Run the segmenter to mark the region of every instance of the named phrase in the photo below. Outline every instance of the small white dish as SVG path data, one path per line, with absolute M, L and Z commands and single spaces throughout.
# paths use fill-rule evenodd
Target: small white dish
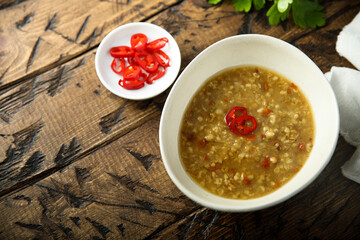
M 168 174 L 177 187 L 187 196 L 194 201 L 206 207 L 220 211 L 233 212 L 244 212 L 262 209 L 275 205 L 288 199 L 308 186 L 323 170 L 331 158 L 336 146 L 339 132 L 339 114 L 337 102 L 333 90 L 321 71 L 311 59 L 298 49 L 284 41 L 269 36 L 254 34 L 230 37 L 222 40 L 212 45 L 199 54 L 185 69 L 179 77 L 170 92 L 163 109 L 159 129 L 159 140 L 162 159 Z M 313 149 L 308 159 L 300 171 L 286 184 L 271 194 L 258 198 L 246 200 L 238 200 L 219 197 L 205 190 L 192 180 L 183 167 L 178 148 L 179 133 L 184 112 L 193 96 L 209 77 L 225 69 L 241 65 L 258 65 L 272 70 L 279 73 L 292 81 L 300 88 L 307 98 L 313 110 L 315 125 L 315 135 Z
M 158 26 L 150 23 L 140 22 L 130 23 L 120 26 L 109 33 L 101 42 L 96 53 L 95 60 L 95 68 L 98 76 L 102 84 L 110 91 L 114 94 L 123 98 L 134 100 L 142 100 L 151 98 L 163 92 L 173 83 L 177 76 L 180 69 L 181 61 L 181 56 L 179 47 L 175 40 L 169 32 Z M 128 90 L 120 86 L 118 83 L 120 76 L 112 71 L 111 66 L 113 59 L 109 52 L 112 47 L 124 45 L 130 46 L 130 40 L 132 35 L 138 33 L 144 33 L 148 38 L 149 42 L 159 38 L 165 37 L 169 40 L 165 47 L 160 50 L 164 51 L 170 58 L 170 65 L 166 70 L 166 74 L 150 85 L 146 83 L 143 88 L 135 90 Z

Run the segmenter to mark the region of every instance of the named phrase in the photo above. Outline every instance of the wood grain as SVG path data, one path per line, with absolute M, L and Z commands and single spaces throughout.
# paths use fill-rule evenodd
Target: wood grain
M 103 37 L 113 29 L 127 22 L 145 21 L 150 16 L 162 11 L 172 5 L 178 2 L 175 0 L 153 1 L 145 2 L 142 0 L 123 0 L 105 1 L 99 0 L 89 1 L 85 0 L 77 1 L 70 1 L 35 0 L 31 1 L 9 1 L 2 6 L 13 6 L 0 10 L 0 83 L 5 84 L 15 81 L 19 81 L 26 76 L 30 77 L 54 67 L 75 57 L 78 56 L 99 44 Z
M 180 47 L 182 55 L 182 69 L 201 51 L 218 40 L 234 35 L 253 33 L 270 35 L 284 40 L 300 48 L 326 73 L 333 65 L 352 67 L 350 63 L 335 52 L 336 37 L 343 27 L 351 21 L 360 10 L 360 4 L 356 1 L 323 1 L 327 18 L 327 25 L 319 29 L 301 29 L 289 20 L 277 27 L 269 27 L 264 11 L 252 11 L 247 14 L 235 12 L 229 0 L 215 7 L 202 0 L 169 1 L 96 1 L 58 2 L 43 0 L 5 1 L 0 7 L 0 124 L 0 239 L 276 239 L 316 239 L 360 239 L 359 224 L 360 220 L 359 185 L 341 176 L 340 168 L 355 150 L 340 138 L 334 155 L 329 165 L 311 185 L 288 201 L 268 209 L 249 213 L 223 213 L 204 208 L 191 201 L 178 190 L 167 175 L 159 154 L 158 133 L 159 119 L 168 91 L 157 97 L 146 101 L 130 101 L 115 96 L 101 86 L 94 69 L 94 57 L 98 44 L 107 33 L 120 24 L 133 21 L 145 21 L 157 24 L 165 28 L 174 36 Z
M 146 121 L 153 116 L 159 115 L 163 99 L 159 98 L 143 102 L 129 101 L 114 96 L 105 89 L 96 78 L 95 70 L 93 66 L 94 58 L 94 50 L 80 58 L 76 59 L 26 81 L 12 88 L 4 90 L 0 97 L 0 125 L 4 137 L 0 138 L 0 158 L 4 159 L 0 164 L 0 174 L 1 178 L 0 187 L 0 195 L 5 194 L 20 182 L 28 179 L 38 174 L 45 176 L 96 150 L 106 143 L 113 141 Z M 27 167 L 29 161 L 37 164 L 33 169 Z
M 353 152 L 354 148 L 349 146 L 340 137 L 337 147 L 336 153 L 329 164 L 321 175 L 312 184 L 299 194 L 285 202 L 276 206 L 263 210 L 247 213 L 225 213 L 201 208 L 190 215 L 151 237 L 153 239 L 166 239 L 176 235 L 180 239 L 287 239 L 291 236 L 292 239 L 356 239 L 359 235 L 358 231 L 360 214 L 358 202 L 360 197 L 357 193 L 359 186 L 355 182 L 351 182 L 342 176 L 339 168 L 344 164 L 339 159 L 339 155 L 344 158 L 349 158 Z
M 167 176 L 160 157 L 158 141 L 158 129 L 159 119 L 155 118 L 117 140 L 58 172 L 15 194 L 4 199 L 0 204 L 0 209 L 9 211 L 1 213 L 10 217 L 0 219 L 0 237 L 9 237 L 27 239 L 38 237 L 43 238 L 57 238 L 90 239 L 96 237 L 114 239 L 121 237 L 125 239 L 142 239 L 164 225 L 176 221 L 199 207 L 183 196 Z

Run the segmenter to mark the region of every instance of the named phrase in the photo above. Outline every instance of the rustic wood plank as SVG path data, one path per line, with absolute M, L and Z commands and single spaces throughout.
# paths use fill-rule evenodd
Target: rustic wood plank
M 35 176 L 39 175 L 43 177 L 49 175 L 103 145 L 119 137 L 137 126 L 154 114 L 160 114 L 161 106 L 165 100 L 166 93 L 158 98 L 140 102 L 128 101 L 115 97 L 102 87 L 98 80 L 93 66 L 95 49 L 82 56 L 74 59 L 40 75 L 34 77 L 15 85 L 0 90 L 0 112 L 2 135 L 0 147 L 1 170 L 0 175 L 0 195 L 6 194 L 17 188 L 36 181 Z M 187 19 L 193 19 L 205 10 L 201 7 L 194 8 L 194 5 L 188 3 L 179 7 L 186 13 L 192 14 L 183 18 Z M 170 23 L 174 17 L 173 13 L 180 10 L 174 7 L 155 19 Z M 229 34 L 231 29 L 223 32 L 223 38 Z M 198 48 L 204 48 L 207 44 L 203 41 Z M 231 14 L 238 18 L 239 14 Z M 219 17 L 223 14 L 220 10 Z M 185 9 L 193 9 L 187 12 Z M 208 30 L 204 28 L 204 33 Z
M 340 157 L 349 158 L 354 150 L 341 137 L 332 161 L 318 179 L 302 192 L 284 203 L 274 207 L 256 212 L 239 214 L 231 213 L 223 213 L 201 208 L 184 197 L 168 178 L 160 158 L 158 147 L 158 127 L 159 119 L 155 118 L 116 141 L 28 188 L 5 198 L 0 203 L 1 212 L 9 217 L 0 219 L 0 236 L 8 239 L 37 237 L 41 239 L 52 237 L 79 239 L 86 239 L 97 237 L 113 239 L 142 239 L 146 237 L 150 239 L 217 239 L 276 238 L 286 238 L 291 234 L 293 239 L 306 239 L 313 235 L 321 239 L 333 236 L 335 240 L 341 238 L 350 239 L 359 235 L 357 222 L 359 218 L 359 204 L 360 196 L 356 194 L 359 186 L 342 176 L 339 169 L 343 163 Z
M 83 56 L 26 81 L 9 89 L 5 89 L 0 92 L 0 127 L 1 131 L 0 144 L 0 192 L 2 196 L 22 182 L 38 174 L 48 175 L 55 171 L 60 169 L 75 160 L 90 153 L 103 145 L 115 140 L 154 116 L 158 116 L 165 99 L 163 94 L 156 98 L 145 101 L 129 101 L 115 96 L 103 87 L 98 79 L 93 66 L 96 51 L 92 51 Z
M 309 239 L 313 238 L 322 239 L 356 239 L 360 236 L 359 225 L 360 212 L 358 203 L 360 197 L 357 193 L 359 188 L 358 184 L 351 182 L 343 176 L 339 170 L 343 163 L 340 158 L 349 158 L 353 152 L 354 148 L 349 146 L 341 137 L 337 146 L 336 153 L 333 157 L 331 162 L 320 176 L 308 187 L 303 191 L 289 200 L 283 203 L 268 209 L 247 213 L 224 213 L 206 209 L 199 209 L 187 217 L 182 219 L 175 224 L 170 225 L 162 231 L 152 236 L 151 239 L 167 239 L 175 236 L 180 239 L 287 239 L 290 235 L 292 239 Z
M 162 163 L 158 143 L 158 130 L 159 116 L 117 140 L 58 172 L 31 186 L 11 196 L 4 198 L 0 203 L 1 213 L 8 218 L 0 218 L 0 238 L 13 239 L 53 238 L 88 239 L 100 238 L 117 239 L 142 239 L 163 225 L 176 221 L 199 207 L 183 196 L 168 177 Z
M 39 116 L 39 111 L 35 110 L 40 108 L 37 106 L 41 104 L 40 109 L 42 109 L 43 102 L 36 104 L 31 102 L 40 94 L 45 95 L 47 92 L 50 96 L 54 97 L 56 93 L 67 81 L 69 77 L 64 77 L 70 72 L 84 64 L 85 58 L 81 58 L 73 61 L 69 66 L 65 64 L 58 67 L 58 68 L 40 76 L 32 79 L 23 84 L 11 89 L 11 91 L 4 90 L 3 105 L 3 109 L 1 112 L 2 119 L 9 123 L 10 119 L 10 116 L 20 109 L 21 109 L 25 106 L 28 108 L 25 112 L 19 115 L 27 114 L 27 112 L 34 113 L 34 116 Z M 53 119 L 53 115 L 56 115 L 55 110 L 67 108 L 66 106 L 62 106 L 63 102 L 67 102 L 70 95 L 74 98 L 76 98 L 76 93 L 80 93 L 74 86 L 69 94 L 63 95 L 65 100 L 59 100 L 55 109 L 51 104 L 46 107 L 54 112 L 49 112 L 45 109 L 40 111 L 40 116 L 41 115 L 45 114 L 52 117 L 47 121 L 51 121 L 51 125 L 48 129 L 53 134 L 49 136 L 52 140 L 50 142 L 59 141 L 56 148 L 51 144 L 50 149 L 38 150 L 26 156 L 22 155 L 29 150 L 27 148 L 23 148 L 21 153 L 19 156 L 23 157 L 22 166 L 26 169 L 26 161 L 35 161 L 38 165 L 33 170 L 39 171 L 39 165 L 45 166 L 44 169 L 50 169 L 58 164 L 49 164 L 49 162 L 55 162 L 55 158 L 62 148 L 73 143 L 77 148 L 74 149 L 80 148 L 75 140 L 79 141 L 79 137 L 71 136 L 67 136 L 65 140 L 61 141 L 56 129 L 52 125 L 56 125 L 59 123 L 52 123 L 59 121 L 67 127 L 69 126 L 67 121 Z M 171 14 L 167 12 L 160 18 L 154 20 L 154 22 L 162 21 L 172 28 L 181 29 L 176 27 L 182 24 L 186 27 L 197 29 L 199 24 L 195 17 L 203 14 L 205 19 L 206 17 L 208 9 L 202 6 L 194 5 L 188 3 L 184 3 L 179 9 L 173 8 L 168 12 L 175 13 L 179 13 L 181 9 L 181 14 Z M 30 116 L 26 119 L 30 122 L 24 124 L 25 120 L 21 117 L 16 121 L 21 122 L 22 127 L 19 127 L 15 120 L 8 129 L 7 133 L 3 133 L 4 136 L 11 136 L 19 132 L 21 128 L 26 129 L 34 127 L 33 131 L 28 133 L 34 137 L 38 134 L 32 134 L 37 132 L 44 124 L 39 118 Z M 206 24 L 213 23 L 216 18 L 218 22 L 225 21 L 221 19 L 231 19 L 230 23 L 242 20 L 245 22 L 241 25 L 250 25 L 245 21 L 249 19 L 242 19 L 246 15 L 231 12 L 231 6 L 224 6 L 225 10 L 223 9 L 214 13 L 216 15 L 209 20 L 205 21 Z M 17 165 L 10 165 L 18 171 L 13 172 L 11 168 L 12 177 L 19 176 L 18 179 L 22 181 L 26 175 L 32 175 L 28 172 L 27 174 L 23 173 L 21 169 Z M 217 30 L 208 31 L 209 27 L 204 27 L 204 21 L 198 20 L 203 24 L 199 27 L 206 29 L 202 32 L 210 34 L 205 37 L 215 42 L 219 35 L 215 35 L 213 31 Z M 14 142 L 11 141 L 9 137 L 3 140 L 8 144 L 3 144 L 3 159 L 8 159 L 6 154 Z M 107 132 L 112 125 L 111 121 L 109 122 L 105 119 L 101 123 L 103 124 L 102 131 Z M 122 112 L 121 107 L 119 108 L 113 109 L 112 114 L 108 113 L 106 116 L 110 117 L 113 116 L 118 116 Z M 176 30 L 173 34 L 181 39 L 184 39 L 185 44 L 192 43 L 187 40 L 187 34 L 180 34 L 177 36 Z M 70 133 L 74 132 L 73 129 L 82 129 L 84 135 L 89 133 L 89 131 L 77 125 L 66 132 Z M 4 187 L 14 186 L 12 185 L 17 182 L 12 178 L 8 178 Z M 74 78 L 85 78 L 82 76 L 93 76 L 96 74 L 83 71 L 84 74 L 79 77 L 75 76 Z M 224 36 L 231 35 L 236 29 L 231 28 L 224 32 Z M 76 104 L 72 104 L 73 102 L 67 103 L 74 108 L 72 111 L 75 116 L 77 110 Z M 198 48 L 204 48 L 206 43 L 201 44 L 196 41 Z M 51 161 L 45 161 L 45 164 L 42 164 L 45 158 L 44 156 L 50 156 Z M 282 31 L 280 27 L 276 28 L 272 28 L 275 32 Z M 94 84 L 92 86 L 95 90 L 93 90 L 95 94 L 99 93 Z M 95 140 L 88 146 L 87 150 L 91 149 L 90 145 L 99 140 Z M 70 115 L 68 122 L 74 123 L 74 122 Z M 191 49 L 192 51 L 197 50 L 195 44 Z M 185 22 L 179 22 L 179 19 L 185 19 Z M 82 85 L 79 82 L 75 84 L 78 87 Z M 86 102 L 93 107 L 93 102 Z M 256 29 L 256 24 L 252 24 L 254 29 Z M 87 65 L 83 68 L 88 68 L 92 65 Z M 14 96 L 18 96 L 17 100 L 14 100 Z M 34 141 L 29 141 L 29 144 L 33 144 Z M 194 6 L 196 7 L 197 12 L 194 11 Z M 347 6 L 346 9 L 354 9 Z M 190 11 L 186 11 L 186 9 L 193 9 Z M 192 33 L 189 35 L 194 35 L 195 38 L 197 36 Z M 45 145 L 41 142 L 39 146 Z M 230 26 L 235 26 L 235 24 L 230 24 Z M 190 48 L 185 48 L 185 52 Z M 47 138 L 44 142 L 49 142 Z M 7 177 L 6 172 L 3 177 Z M 211 39 L 210 36 L 216 36 Z M 86 83 L 85 86 L 91 86 Z M 122 106 L 123 102 L 118 105 Z M 295 31 L 299 31 L 297 27 Z M 226 15 L 223 15 L 225 11 Z M 170 25 L 167 23 L 173 23 Z M 107 124 L 111 124 L 108 127 Z M 95 135 L 91 134 L 89 135 L 93 136 Z M 91 97 L 87 97 L 89 98 L 94 99 Z M 92 91 L 91 89 L 88 93 Z
M 118 26 L 128 22 L 144 21 L 150 16 L 167 8 L 178 2 L 174 0 L 152 1 L 135 0 L 93 1 L 82 0 L 80 1 L 68 1 L 36 0 L 34 1 L 23 1 L 19 3 L 8 1 L 13 7 L 0 10 L 0 84 L 6 84 L 18 80 L 25 76 L 33 76 L 37 73 L 49 69 L 73 58 L 98 45 L 105 35 Z
M 180 46 L 182 56 L 183 66 L 185 66 L 200 52 L 210 45 L 226 37 L 242 34 L 263 34 L 273 36 L 286 41 L 298 47 L 314 60 L 317 65 L 326 73 L 335 62 L 339 66 L 353 66 L 346 59 L 339 57 L 335 49 L 336 38 L 341 29 L 353 19 L 360 9 L 360 3 L 355 1 L 323 1 L 327 18 L 327 23 L 325 27 L 316 30 L 310 29 L 302 29 L 289 20 L 276 27 L 270 27 L 266 15 L 266 11 L 260 11 L 250 12 L 246 14 L 235 12 L 230 2 L 225 2 L 218 7 L 206 4 L 201 0 L 184 1 L 182 4 L 160 14 L 151 21 L 163 27 L 173 34 Z
M 344 237 L 346 239 L 358 236 L 359 201 L 360 196 L 356 194 L 359 186 L 343 177 L 339 170 L 342 163 L 341 158 L 349 158 L 354 149 L 340 139 L 333 159 L 319 178 L 300 194 L 277 206 L 256 212 L 239 214 L 223 213 L 201 208 L 182 195 L 168 178 L 160 158 L 158 142 L 158 128 L 159 118 L 155 118 L 116 141 L 28 188 L 5 198 L 0 203 L 0 209 L 4 215 L 9 215 L 9 218 L 0 220 L 0 237 L 13 238 L 27 238 L 70 237 L 74 239 L 88 239 L 95 236 L 112 239 L 120 238 L 129 239 L 167 239 L 176 237 L 180 239 L 218 239 L 222 236 L 226 239 L 265 238 L 285 238 L 291 234 L 293 239 L 303 239 L 314 235 L 321 239 L 331 235 L 336 239 Z
M 27 1 L 25 0 L 2 0 L 0 3 L 0 10 L 2 10 L 9 7 L 12 7 L 24 1 Z
M 166 94 L 148 101 L 134 102 L 115 97 L 99 85 L 93 66 L 94 50 L 57 66 L 53 69 L 35 77 L 30 77 L 20 84 L 10 85 L 0 89 L 0 160 L 0 171 L 11 168 L 0 181 L 4 186 L 0 203 L 1 212 L 9 219 L 1 218 L 0 238 L 49 238 L 92 239 L 109 238 L 140 239 L 145 238 L 178 239 L 201 238 L 205 239 L 286 238 L 290 235 L 297 239 L 320 237 L 353 238 L 358 237 L 359 208 L 358 185 L 342 177 L 339 168 L 355 149 L 340 139 L 334 156 L 330 164 L 315 182 L 299 195 L 278 206 L 261 211 L 243 214 L 220 213 L 202 208 L 190 201 L 177 190 L 165 173 L 158 150 L 157 133 L 158 119 Z M 183 57 L 183 68 L 199 52 L 212 43 L 225 37 L 245 33 L 261 33 L 281 38 L 299 47 L 315 61 L 325 72 L 333 65 L 351 66 L 347 61 L 337 55 L 334 47 L 337 34 L 360 10 L 359 3 L 333 1 L 325 3 L 329 25 L 318 30 L 303 30 L 288 22 L 278 27 L 268 27 L 266 17 L 261 13 L 242 14 L 234 12 L 229 2 L 213 8 L 199 0 L 188 0 L 148 20 L 166 28 L 173 34 L 180 45 Z M 140 145 L 144 139 L 148 140 L 144 146 Z
M 95 50 L 57 67 L 49 71 L 18 84 L 1 90 L 0 103 L 0 129 L 3 129 L 0 147 L 1 170 L 0 175 L 0 195 L 4 195 L 18 188 L 37 180 L 36 175 L 43 177 L 49 175 L 110 141 L 112 141 L 140 124 L 153 114 L 160 114 L 161 105 L 164 101 L 164 94 L 158 98 L 140 102 L 127 101 L 123 99 L 115 97 L 106 90 L 100 86 L 93 66 Z M 160 20 L 167 23 L 180 16 L 187 20 L 196 18 L 199 13 L 204 14 L 205 9 L 195 6 L 190 3 L 182 4 L 178 10 L 175 6 L 155 19 L 155 23 Z M 227 19 L 229 11 L 236 18 L 243 17 L 229 10 L 225 15 Z M 172 14 L 181 11 L 191 15 L 184 17 L 180 14 Z M 222 33 L 224 37 L 230 34 L 231 29 Z M 204 40 L 198 48 L 204 48 L 206 43 Z M 217 18 L 223 16 L 223 12 L 219 11 Z M 195 26 L 190 26 L 196 29 L 198 25 L 195 20 Z M 202 28 L 203 33 L 208 32 L 206 28 Z M 189 24 L 194 24 L 192 19 Z M 211 36 L 215 36 L 211 31 Z M 226 6 L 231 9 L 230 5 Z M 216 36 L 215 40 L 220 37 Z
M 344 58 L 339 56 L 335 48 L 338 35 L 344 26 L 348 24 L 356 15 L 359 11 L 360 7 L 360 2 L 354 2 L 350 3 L 346 1 L 342 1 L 334 7 L 334 2 L 324 2 L 324 6 L 327 14 L 327 25 L 324 27 L 317 30 L 311 30 L 307 33 L 299 34 L 288 39 L 289 42 L 303 51 L 318 65 L 323 72 L 329 71 L 332 66 L 343 66 L 355 68 L 355 67 Z

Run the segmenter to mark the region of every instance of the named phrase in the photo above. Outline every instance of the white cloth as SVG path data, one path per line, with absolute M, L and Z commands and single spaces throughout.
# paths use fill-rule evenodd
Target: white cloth
M 334 91 L 339 105 L 340 119 L 340 133 L 348 143 L 357 147 L 357 149 L 353 155 L 342 167 L 342 172 L 344 176 L 356 182 L 360 183 L 360 70 L 360 44 L 360 13 L 358 13 L 354 20 L 341 31 L 337 39 L 336 48 L 340 56 L 342 56 L 349 60 L 358 70 L 342 67 L 332 67 L 330 72 L 326 73 L 325 75 L 329 81 Z
M 347 142 L 355 146 L 360 146 L 360 71 L 348 68 L 342 67 L 332 67 L 331 72 L 325 74 L 329 81 L 335 93 L 339 107 L 340 119 L 340 133 L 344 138 Z
M 337 42 L 336 45 L 336 49 L 340 56 L 342 56 L 348 59 L 356 68 L 360 70 L 360 14 L 356 14 L 358 15 L 353 19 L 353 21 L 343 28 L 343 29 L 338 36 Z

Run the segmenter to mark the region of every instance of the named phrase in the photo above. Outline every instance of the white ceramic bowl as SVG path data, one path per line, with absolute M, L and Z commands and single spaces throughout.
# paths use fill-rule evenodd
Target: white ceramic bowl
M 210 46 L 197 56 L 184 70 L 174 85 L 167 99 L 161 116 L 159 138 L 162 158 L 167 171 L 172 180 L 181 191 L 192 200 L 208 208 L 222 211 L 241 212 L 257 210 L 272 206 L 288 199 L 309 185 L 321 172 L 329 161 L 335 149 L 339 131 L 339 113 L 335 96 L 328 82 L 319 68 L 302 52 L 293 46 L 281 40 L 268 36 L 252 34 L 254 35 L 240 35 L 224 39 Z M 193 181 L 186 172 L 179 156 L 178 141 L 179 131 L 183 115 L 190 100 L 201 85 L 211 76 L 224 69 L 240 65 L 258 65 L 278 72 L 293 82 L 303 91 L 310 103 L 313 110 L 315 125 L 315 138 L 313 148 L 308 160 L 296 176 L 278 190 L 263 197 L 247 200 L 236 200 L 219 197 L 206 191 Z
M 116 95 L 127 99 L 136 100 L 144 100 L 156 96 L 164 91 L 173 83 L 177 76 L 181 65 L 181 56 L 179 48 L 175 40 L 169 32 L 158 26 L 150 23 L 140 22 L 136 22 L 134 23 L 129 23 L 121 26 L 111 31 L 101 42 L 96 53 L 95 60 L 95 68 L 98 76 L 102 84 L 109 90 Z M 135 90 L 128 90 L 120 86 L 118 83 L 120 76 L 112 71 L 110 66 L 114 58 L 109 54 L 109 50 L 113 47 L 123 45 L 130 46 L 130 41 L 132 34 L 141 33 L 147 35 L 149 42 L 162 37 L 167 37 L 169 41 L 164 48 L 160 49 L 163 51 L 170 57 L 170 67 L 166 68 L 166 73 L 160 78 L 150 85 L 146 84 L 143 88 Z

